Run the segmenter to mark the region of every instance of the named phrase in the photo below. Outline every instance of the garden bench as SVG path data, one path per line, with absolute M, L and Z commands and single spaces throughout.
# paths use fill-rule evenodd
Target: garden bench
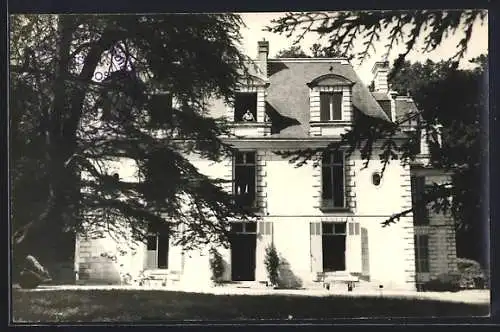
M 323 287 L 327 289 L 329 291 L 333 284 L 336 284 L 341 283 L 346 284 L 347 288 L 348 291 L 352 291 L 357 283 L 359 282 L 359 278 L 355 276 L 347 275 L 348 276 L 342 275 L 344 276 L 329 276 L 324 278 L 323 283 Z

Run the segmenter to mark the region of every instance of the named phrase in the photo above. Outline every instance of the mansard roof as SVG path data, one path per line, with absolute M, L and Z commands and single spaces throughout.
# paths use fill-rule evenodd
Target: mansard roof
M 354 109 L 369 116 L 389 121 L 389 119 L 367 87 L 360 79 L 349 62 L 343 59 L 322 59 L 307 58 L 303 59 L 268 59 L 268 75 L 269 85 L 267 89 L 266 106 L 266 112 L 276 114 L 294 124 L 285 128 L 275 135 L 283 137 L 307 137 L 309 131 L 310 109 L 309 99 L 310 85 L 329 82 L 348 83 L 352 86 L 352 101 Z

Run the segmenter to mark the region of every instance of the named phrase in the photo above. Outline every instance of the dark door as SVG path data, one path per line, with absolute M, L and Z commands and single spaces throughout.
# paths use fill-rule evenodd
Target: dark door
M 161 269 L 168 269 L 168 263 L 169 241 L 169 232 L 168 228 L 163 229 L 158 235 L 158 268 Z
M 322 235 L 323 261 L 323 272 L 336 271 L 345 271 L 345 235 Z
M 255 260 L 256 238 L 256 234 L 233 234 L 231 240 L 231 262 L 232 280 L 237 281 L 251 281 L 255 280 Z

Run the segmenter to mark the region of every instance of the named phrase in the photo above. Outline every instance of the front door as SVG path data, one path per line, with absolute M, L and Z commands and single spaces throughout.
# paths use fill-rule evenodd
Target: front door
M 323 272 L 340 271 L 345 271 L 346 267 L 345 260 L 346 240 L 345 227 L 345 223 L 323 223 L 322 227 L 323 231 L 322 237 L 323 265 Z
M 147 255 L 146 268 L 151 269 L 168 269 L 169 238 L 169 229 L 168 225 L 163 225 L 156 228 L 154 232 L 150 232 L 147 239 Z
M 256 244 L 256 229 L 249 223 L 237 223 L 240 225 L 235 225 L 231 238 L 231 272 L 233 281 L 254 281 L 255 279 Z

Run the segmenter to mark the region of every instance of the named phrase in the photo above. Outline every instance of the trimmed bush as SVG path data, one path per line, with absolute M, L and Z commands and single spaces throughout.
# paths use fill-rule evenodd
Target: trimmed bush
M 487 275 L 478 262 L 471 259 L 463 258 L 457 258 L 457 267 L 461 277 L 460 281 L 460 285 L 462 288 L 473 289 L 482 289 L 488 287 L 488 279 Z
M 461 289 L 460 285 L 460 281 L 461 277 L 459 273 L 448 273 L 439 275 L 435 278 L 427 282 L 422 285 L 422 291 L 447 292 L 456 292 Z
M 211 280 L 215 282 L 216 284 L 220 284 L 222 282 L 222 278 L 225 271 L 224 262 L 222 256 L 216 249 L 212 247 L 210 250 L 210 267 L 212 274 Z
M 277 251 L 273 243 L 265 249 L 265 261 L 264 261 L 266 268 L 268 278 L 272 286 L 278 286 L 279 282 L 279 275 L 280 259 Z

